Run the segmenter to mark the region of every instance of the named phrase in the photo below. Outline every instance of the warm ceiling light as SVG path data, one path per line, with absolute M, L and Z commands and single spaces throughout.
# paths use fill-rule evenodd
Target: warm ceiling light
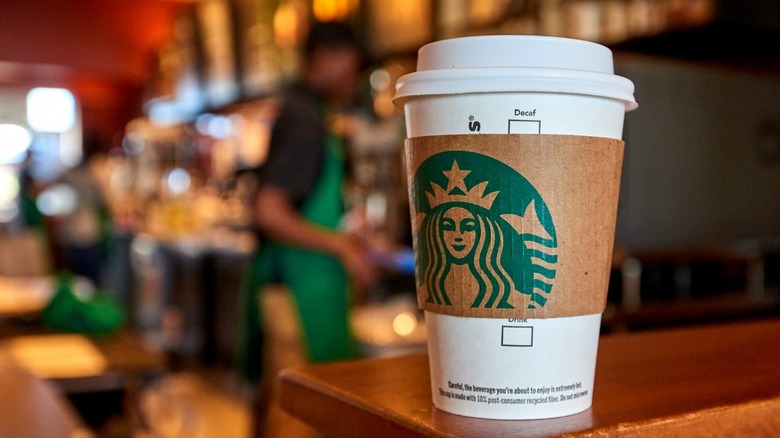
M 293 3 L 282 3 L 277 9 L 274 15 L 273 22 L 275 41 L 279 47 L 289 49 L 295 47 L 298 41 L 300 22 L 298 11 Z
M 353 11 L 358 7 L 358 0 L 313 0 L 312 11 L 316 19 L 323 22 L 339 20 L 343 20 Z

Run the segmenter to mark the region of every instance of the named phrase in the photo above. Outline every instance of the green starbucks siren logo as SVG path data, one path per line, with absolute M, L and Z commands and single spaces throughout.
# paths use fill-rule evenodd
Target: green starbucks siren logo
M 472 308 L 514 308 L 510 301 L 514 291 L 530 296 L 528 308 L 541 308 L 552 291 L 556 270 L 558 245 L 552 217 L 542 197 L 529 181 L 511 167 L 486 155 L 463 151 L 449 151 L 433 155 L 421 163 L 414 176 L 412 190 L 417 238 L 418 261 L 417 282 L 427 290 L 427 302 L 442 305 L 452 305 L 447 288 L 452 287 L 453 281 L 447 279 L 456 271 L 469 278 L 465 283 L 473 285 L 474 293 Z

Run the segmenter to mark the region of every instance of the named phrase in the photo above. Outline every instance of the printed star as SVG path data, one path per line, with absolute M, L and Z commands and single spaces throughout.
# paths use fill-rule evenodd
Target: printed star
M 446 193 L 449 193 L 455 188 L 461 189 L 463 194 L 467 193 L 468 191 L 465 184 L 465 177 L 472 171 L 468 170 L 461 170 L 458 165 L 457 161 L 453 161 L 452 168 L 448 171 L 443 171 L 443 173 L 448 179 L 448 184 L 447 188 Z

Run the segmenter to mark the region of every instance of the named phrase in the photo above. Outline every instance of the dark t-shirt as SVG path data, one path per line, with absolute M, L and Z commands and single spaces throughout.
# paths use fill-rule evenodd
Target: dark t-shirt
M 259 178 L 260 183 L 280 189 L 289 195 L 295 205 L 299 206 L 314 187 L 321 169 L 325 153 L 327 135 L 323 118 L 324 103 L 313 93 L 300 86 L 291 89 L 285 95 L 271 133 L 269 154 L 267 160 L 260 169 Z

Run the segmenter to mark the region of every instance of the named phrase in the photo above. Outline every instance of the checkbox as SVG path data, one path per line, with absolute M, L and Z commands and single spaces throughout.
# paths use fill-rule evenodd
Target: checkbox
M 520 347 L 533 347 L 533 326 L 502 326 L 501 346 Z

